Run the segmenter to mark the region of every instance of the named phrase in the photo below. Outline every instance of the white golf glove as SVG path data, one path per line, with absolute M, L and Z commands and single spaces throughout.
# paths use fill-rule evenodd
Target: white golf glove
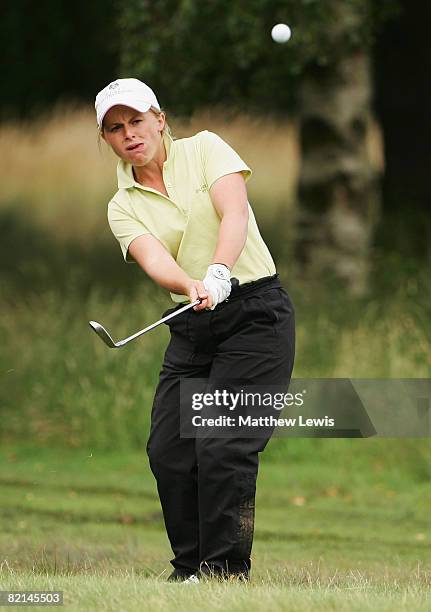
M 205 288 L 211 295 L 213 304 L 210 309 L 213 310 L 217 305 L 225 300 L 229 296 L 231 292 L 230 271 L 228 267 L 223 264 L 216 263 L 209 266 L 205 277 L 203 281 Z

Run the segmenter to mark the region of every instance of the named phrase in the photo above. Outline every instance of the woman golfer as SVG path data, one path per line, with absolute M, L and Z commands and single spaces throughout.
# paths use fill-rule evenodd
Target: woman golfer
M 214 133 L 203 131 L 191 137 L 173 140 L 154 92 L 138 79 L 128 78 L 111 82 L 96 97 L 97 122 L 102 137 L 118 157 L 118 190 L 108 205 L 109 224 L 127 262 L 137 262 L 156 283 L 169 290 L 176 305 L 171 312 L 188 302 L 201 299 L 199 304 L 169 321 L 171 337 L 165 356 L 152 408 L 151 429 L 147 449 L 151 469 L 156 479 L 167 532 L 174 554 L 172 580 L 196 582 L 203 577 L 248 579 L 250 571 L 258 455 L 265 447 L 270 434 L 253 437 L 180 437 L 180 380 L 191 379 L 224 382 L 239 393 L 245 384 L 288 387 L 294 363 L 294 309 L 287 293 L 281 286 L 272 257 L 260 234 L 248 200 L 245 183 L 252 172 L 234 150 Z

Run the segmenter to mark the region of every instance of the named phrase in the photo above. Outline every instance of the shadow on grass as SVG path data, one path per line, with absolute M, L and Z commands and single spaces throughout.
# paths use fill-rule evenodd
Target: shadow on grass
M 27 491 L 32 488 L 39 491 L 49 490 L 62 491 L 73 491 L 77 493 L 88 495 L 110 495 L 115 496 L 119 495 L 129 498 L 156 500 L 159 498 L 154 494 L 141 491 L 137 492 L 130 489 L 119 488 L 115 487 L 93 487 L 55 484 L 55 485 L 39 482 L 21 480 L 7 479 L 0 478 L 0 486 L 4 487 L 21 488 L 25 489 Z
M 86 295 L 95 284 L 102 288 L 108 297 L 118 292 L 129 293 L 135 289 L 137 283 L 146 282 L 146 278 L 136 265 L 126 265 L 123 259 L 118 245 L 112 236 L 96 238 L 91 245 L 83 246 L 76 242 L 57 241 L 51 233 L 28 222 L 13 210 L 0 211 L 0 234 L 2 238 L 0 250 L 0 276 L 3 284 L 10 294 L 18 293 L 22 296 L 43 290 L 54 289 L 59 292 L 68 292 L 72 289 L 77 290 L 82 295 Z
M 146 525 L 151 524 L 163 528 L 163 517 L 161 511 L 150 512 L 146 514 L 116 513 L 109 514 L 105 513 L 81 513 L 73 511 L 69 512 L 63 510 L 31 508 L 17 504 L 2 510 L 2 519 L 5 524 L 7 520 L 16 521 L 16 515 L 35 517 L 45 519 L 52 519 L 66 523 L 80 524 L 89 523 L 112 524 L 135 525 Z

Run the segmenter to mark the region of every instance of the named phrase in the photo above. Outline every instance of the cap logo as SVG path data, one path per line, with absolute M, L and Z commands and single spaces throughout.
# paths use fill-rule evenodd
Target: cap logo
M 118 82 L 114 82 L 109 85 L 109 89 L 114 89 L 119 87 L 119 83 Z

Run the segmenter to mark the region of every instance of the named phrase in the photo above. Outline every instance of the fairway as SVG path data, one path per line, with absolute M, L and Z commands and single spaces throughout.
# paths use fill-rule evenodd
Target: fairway
M 34 7 L 30 2 L 5 2 L 1 20 L 4 93 L 0 99 L 0 370 L 0 610 L 57 607 L 75 612 L 376 612 L 431 612 L 431 185 L 431 89 L 429 85 L 431 3 L 396 0 L 210 2 L 157 0 L 78 0 Z
M 405 441 L 402 454 L 399 440 L 273 440 L 272 452 L 262 456 L 256 508 L 256 528 L 253 555 L 253 576 L 250 584 L 205 584 L 195 585 L 165 584 L 171 553 L 165 533 L 155 485 L 144 452 L 102 453 L 82 450 L 4 446 L 0 456 L 1 523 L 0 550 L 0 581 L 2 590 L 63 590 L 65 604 L 72 610 L 226 610 L 264 609 L 293 610 L 430 610 L 430 565 L 429 508 L 431 497 L 426 475 L 427 441 Z M 283 446 L 284 460 L 278 459 L 277 449 Z M 395 465 L 391 459 L 397 449 L 400 458 Z

